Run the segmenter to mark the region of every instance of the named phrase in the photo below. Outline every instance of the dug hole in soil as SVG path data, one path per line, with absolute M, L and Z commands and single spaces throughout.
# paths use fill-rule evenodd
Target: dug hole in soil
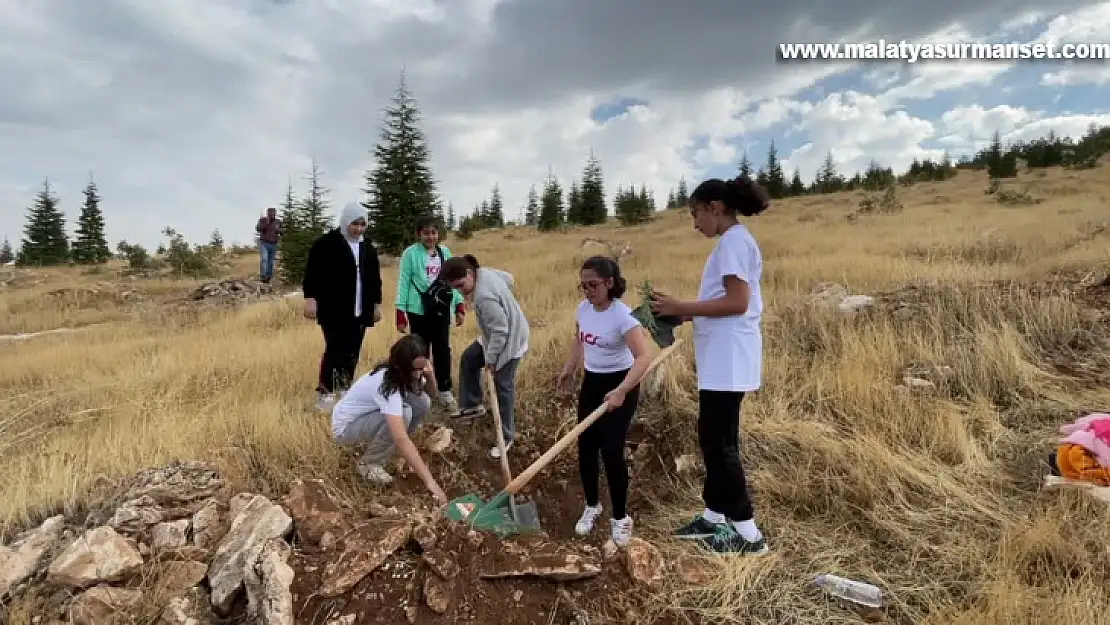
M 459 623 L 540 625 L 638 621 L 638 605 L 651 594 L 631 577 L 622 555 L 603 557 L 602 547 L 609 538 L 609 502 L 604 469 L 600 478 L 601 501 L 607 510 L 590 535 L 579 538 L 573 530 L 584 504 L 578 479 L 576 445 L 570 445 L 517 494 L 517 502 L 532 501 L 537 505 L 542 534 L 499 537 L 491 531 L 470 531 L 466 524 L 440 519 L 433 522 L 434 545 L 425 546 L 419 530 L 379 566 L 339 597 L 320 596 L 327 563 L 335 561 L 335 551 L 299 543 L 289 562 L 296 573 L 291 590 L 298 623 L 395 623 L 432 624 Z M 472 492 L 487 501 L 505 486 L 500 463 L 487 455 L 495 439 L 490 416 L 464 424 L 448 418 L 434 419 L 423 428 L 428 432 L 444 426 L 452 430 L 452 444 L 442 454 L 421 450 L 430 470 L 452 499 Z M 634 424 L 626 450 L 630 473 L 629 509 L 642 516 L 650 513 L 639 489 L 665 473 L 664 459 L 647 449 L 661 450 L 641 423 Z M 542 561 L 551 550 L 587 553 L 601 571 L 576 580 L 528 576 L 487 577 L 526 561 L 538 569 L 552 563 Z M 394 482 L 381 488 L 376 513 L 400 519 L 408 519 L 413 499 L 430 500 L 427 490 L 415 473 L 394 470 Z M 548 449 L 519 437 L 509 455 L 514 477 Z M 660 623 L 679 622 L 665 617 Z M 354 471 L 354 454 L 349 471 Z

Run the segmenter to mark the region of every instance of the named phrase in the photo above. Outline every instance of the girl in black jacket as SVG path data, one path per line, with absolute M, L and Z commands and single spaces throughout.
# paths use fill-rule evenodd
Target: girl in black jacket
M 338 227 L 328 232 L 315 241 L 309 251 L 302 288 L 305 301 L 303 315 L 318 322 L 325 340 L 325 349 L 320 365 L 317 407 L 326 412 L 334 405 L 336 392 L 348 389 L 354 377 L 366 328 L 371 327 L 381 319 L 382 285 L 377 251 L 371 242 L 363 237 L 367 224 L 366 209 L 353 201 L 342 209 Z

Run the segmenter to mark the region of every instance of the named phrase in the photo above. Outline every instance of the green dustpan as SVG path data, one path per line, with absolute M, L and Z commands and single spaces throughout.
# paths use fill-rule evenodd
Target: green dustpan
M 453 521 L 467 523 L 470 527 L 494 532 L 501 537 L 518 534 L 531 533 L 538 531 L 537 527 L 514 521 L 508 503 L 509 492 L 502 491 L 487 503 L 475 494 L 468 494 L 450 501 L 444 514 Z

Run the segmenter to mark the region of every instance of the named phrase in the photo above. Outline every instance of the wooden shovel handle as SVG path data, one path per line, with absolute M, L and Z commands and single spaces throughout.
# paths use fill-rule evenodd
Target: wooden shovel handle
M 505 490 L 511 495 L 514 495 L 554 458 L 576 439 L 585 429 L 607 412 L 608 404 L 603 402 L 602 404 L 560 439 L 549 449 L 514 479 L 509 483 Z M 672 353 L 680 343 L 681 339 L 676 338 L 672 344 L 658 353 L 645 371 L 641 378 L 641 382 L 652 370 Z
M 488 368 L 484 368 L 486 381 L 487 390 L 490 396 L 490 406 L 493 414 L 496 433 L 496 438 L 500 455 L 500 459 L 502 470 L 506 484 L 511 483 L 512 477 L 506 451 L 499 407 L 493 374 Z

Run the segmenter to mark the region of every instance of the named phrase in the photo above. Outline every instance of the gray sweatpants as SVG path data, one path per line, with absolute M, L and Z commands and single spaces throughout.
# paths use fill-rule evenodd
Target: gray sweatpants
M 471 408 L 483 404 L 482 383 L 484 376 L 483 369 L 486 365 L 483 346 L 476 341 L 464 350 L 460 362 L 459 389 L 459 409 Z M 514 442 L 516 432 L 515 415 L 515 381 L 520 359 L 512 359 L 501 369 L 493 374 L 495 389 L 501 421 L 504 441 L 507 446 Z
M 384 414 L 379 410 L 374 410 L 356 418 L 336 439 L 340 444 L 351 445 L 366 443 L 367 447 L 361 459 L 361 463 L 384 465 L 396 452 L 397 448 L 393 440 Z M 404 393 L 403 398 L 403 417 L 407 432 L 411 437 L 430 411 L 431 399 L 427 393 L 422 392 L 418 394 Z

